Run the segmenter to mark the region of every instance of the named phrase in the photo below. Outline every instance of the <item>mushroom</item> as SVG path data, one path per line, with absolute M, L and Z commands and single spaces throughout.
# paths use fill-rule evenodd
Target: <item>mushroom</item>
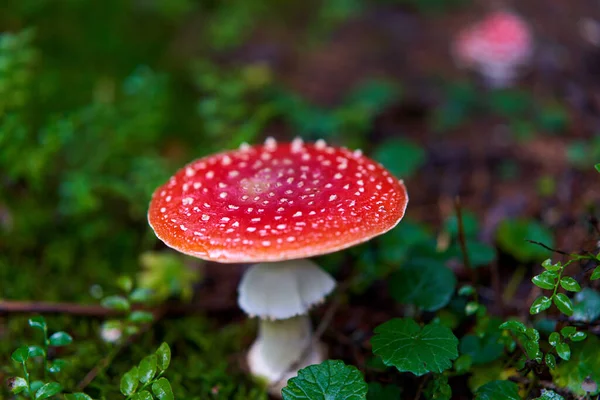
M 505 11 L 498 11 L 489 15 L 481 21 L 460 31 L 453 43 L 453 54 L 456 62 L 459 66 L 478 70 L 491 87 L 507 87 L 514 81 L 519 67 L 526 64 L 531 58 L 533 51 L 533 39 L 528 24 L 520 17 L 513 13 Z
M 298 369 L 323 361 L 325 355 L 323 345 L 314 343 L 308 311 L 335 288 L 335 280 L 308 258 L 337 251 L 364 242 L 393 228 L 403 217 L 409 199 L 403 182 L 396 179 L 382 166 L 356 151 L 329 146 L 322 140 L 307 144 L 298 138 L 289 143 L 278 143 L 269 137 L 263 145 L 241 145 L 239 149 L 208 156 L 192 162 L 179 171 L 153 194 L 148 214 L 149 222 L 158 238 L 171 247 L 185 254 L 220 263 L 254 263 L 245 273 L 239 286 L 238 304 L 248 315 L 260 317 L 258 337 L 248 353 L 248 363 L 251 373 L 266 380 L 271 386 L 272 393 L 278 394 L 286 379 L 295 375 Z

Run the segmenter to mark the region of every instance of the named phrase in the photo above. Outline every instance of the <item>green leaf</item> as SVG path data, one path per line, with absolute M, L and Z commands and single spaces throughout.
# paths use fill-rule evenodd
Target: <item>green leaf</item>
M 546 296 L 540 296 L 533 302 L 530 308 L 530 314 L 534 315 L 539 313 L 547 309 L 551 306 L 551 299 Z
M 574 292 L 578 292 L 582 290 L 579 284 L 574 278 L 570 277 L 566 276 L 568 277 L 563 277 L 560 282 L 560 284 L 562 288 L 568 291 Z
M 52 346 L 57 346 L 55 347 L 64 346 L 70 344 L 73 340 L 71 336 L 65 332 L 59 331 L 61 332 L 57 332 L 50 336 L 49 340 L 49 344 Z
M 510 320 L 503 323 L 498 327 L 501 329 L 509 330 L 511 331 L 518 334 L 519 333 L 525 333 L 526 329 L 527 329 L 525 325 L 522 323 L 518 321 L 514 320 Z
M 368 383 L 368 392 L 366 398 L 368 400 L 400 400 L 402 391 L 400 387 L 392 384 L 387 385 L 383 385 L 379 383 L 373 382 Z
M 574 342 L 578 342 L 586 339 L 587 338 L 587 334 L 584 332 L 576 332 L 570 335 L 570 339 Z
M 149 323 L 153 321 L 154 317 L 152 313 L 147 311 L 134 311 L 128 317 L 129 321 L 136 323 L 141 324 Z
M 162 377 L 152 384 L 152 391 L 155 396 L 160 400 L 174 400 L 174 395 L 172 391 L 171 384 L 166 378 Z
M 440 261 L 431 259 L 412 259 L 407 262 L 396 272 L 391 275 L 389 279 L 389 288 L 391 296 L 397 301 L 402 304 L 412 304 L 426 311 L 435 311 L 447 305 L 451 298 L 456 286 L 456 278 L 453 272 L 444 266 Z
M 577 321 L 588 322 L 594 321 L 600 317 L 600 293 L 590 288 L 584 288 L 582 291 L 574 295 L 573 320 Z
M 125 298 L 121 296 L 115 296 L 109 296 L 102 299 L 101 303 L 103 307 L 119 311 L 125 312 L 130 310 L 130 305 L 129 301 Z
M 562 267 L 561 263 L 559 262 L 555 264 L 553 264 L 551 259 L 547 259 L 541 264 L 543 268 L 551 272 L 555 272 L 559 271 Z
M 373 348 L 373 353 L 381 357 L 385 364 L 389 366 L 394 366 L 401 372 L 411 372 L 418 376 L 423 375 L 428 372 L 436 372 L 440 373 L 452 366 L 451 360 L 458 358 L 458 340 L 454 335 L 451 330 L 444 326 L 432 324 L 426 325 L 422 328 L 413 320 L 408 318 L 400 319 L 396 318 L 376 327 L 371 341 Z
M 556 332 L 552 332 L 549 336 L 549 341 L 550 345 L 554 347 L 559 343 L 561 342 L 561 340 L 560 335 Z
M 36 391 L 34 397 L 36 400 L 41 399 L 46 399 L 55 395 L 61 392 L 63 390 L 62 389 L 61 385 L 55 382 L 50 382 L 45 384 Z
M 23 364 L 28 360 L 29 356 L 29 348 L 26 346 L 21 346 L 15 350 L 12 354 L 11 357 L 13 361 Z
M 470 296 L 475 293 L 475 290 L 473 286 L 469 285 L 464 285 L 466 286 L 462 286 L 458 291 L 458 295 L 461 296 Z
M 454 364 L 454 368 L 458 374 L 463 374 L 468 373 L 471 368 L 472 364 L 473 366 L 473 361 L 471 355 L 467 354 L 462 354 L 455 360 Z
M 565 398 L 551 390 L 542 389 L 541 392 L 541 396 L 535 399 L 536 400 L 565 400 L 563 399 Z
M 566 295 L 562 293 L 559 293 L 554 296 L 554 303 L 560 311 L 564 314 L 570 317 L 573 313 L 573 306 L 571 301 Z
M 146 383 L 150 381 L 155 375 L 157 371 L 157 356 L 153 354 L 146 357 L 139 363 L 138 369 L 139 379 L 141 383 Z
M 376 147 L 373 153 L 373 158 L 381 163 L 394 174 L 397 178 L 406 178 L 413 175 L 425 164 L 426 154 L 421 146 L 407 139 L 394 138 L 383 141 Z
M 41 316 L 37 316 L 32 318 L 28 320 L 30 327 L 44 331 L 48 330 L 47 329 L 47 325 L 45 319 Z
M 476 393 L 475 400 L 521 400 L 519 393 L 519 388 L 517 384 L 513 382 L 505 380 L 495 380 L 487 383 L 477 389 Z
M 593 270 L 593 271 L 590 277 L 590 280 L 596 280 L 600 279 L 600 265 Z
M 57 373 L 61 372 L 64 367 L 68 364 L 66 360 L 60 359 L 55 359 L 49 364 L 48 368 L 48 372 L 53 373 Z
M 598 163 L 594 165 L 595 169 L 599 172 L 600 172 L 600 163 Z
M 473 267 L 480 267 L 488 265 L 495 260 L 497 255 L 495 247 L 482 242 L 476 241 L 471 241 L 467 243 L 467 251 L 472 268 Z
M 328 360 L 320 364 L 314 365 L 301 369 L 296 377 L 292 378 L 287 382 L 287 386 L 283 388 L 282 393 L 283 400 L 327 400 L 329 399 L 362 400 L 366 399 L 367 392 L 368 388 L 361 373 L 356 367 L 345 365 L 342 361 L 336 360 Z
M 558 356 L 564 360 L 569 360 L 571 355 L 571 352 L 570 347 L 567 343 L 563 342 L 556 344 L 556 349 Z
M 128 396 L 133 394 L 138 386 L 139 374 L 137 366 L 133 368 L 123 375 L 120 382 L 120 390 L 123 395 Z
M 466 210 L 461 213 L 462 215 L 462 220 L 465 237 L 469 239 L 476 236 L 479 231 L 479 225 L 477 216 L 472 212 Z M 456 214 L 452 214 L 451 216 L 447 218 L 444 224 L 444 228 L 453 238 L 457 238 L 459 234 L 459 228 L 458 219 Z
M 138 393 L 136 393 L 132 398 L 131 396 L 131 400 L 153 400 L 151 393 L 145 390 Z
M 549 353 L 548 352 L 545 356 L 545 362 L 547 366 L 551 369 L 554 369 L 556 366 L 556 359 L 553 354 Z
M 526 240 L 533 240 L 544 244 L 551 247 L 554 245 L 553 235 L 549 229 L 534 221 L 525 219 L 508 219 L 502 221 L 497 231 L 497 240 L 501 249 L 508 253 L 513 255 L 516 259 L 522 262 L 532 262 L 541 260 L 547 258 L 550 253 L 550 251 L 536 244 L 531 243 Z
M 45 355 L 45 351 L 41 346 L 33 345 L 31 346 L 29 346 L 29 357 L 44 357 Z
M 560 333 L 565 339 L 576 332 L 576 328 L 573 326 L 564 326 L 560 331 Z
M 90 396 L 84 393 L 80 392 L 79 393 L 65 394 L 65 400 L 93 400 Z
M 159 347 L 155 353 L 157 357 L 157 365 L 159 369 L 163 371 L 167 369 L 170 363 L 171 357 L 171 353 L 169 345 L 167 343 L 163 342 Z
M 131 292 L 129 296 L 128 295 L 129 299 L 132 303 L 144 303 L 149 302 L 152 298 L 153 293 L 151 289 L 147 288 L 137 288 Z
M 8 383 L 9 383 L 9 387 L 12 393 L 16 394 L 20 393 L 26 389 L 27 389 L 27 382 L 24 378 L 20 377 L 13 377 L 15 378 L 10 379 Z
M 125 292 L 128 293 L 132 290 L 133 286 L 133 282 L 130 276 L 119 276 L 117 279 L 116 283 L 119 288 Z
M 532 282 L 537 286 L 543 289 L 547 289 L 549 290 L 554 289 L 555 285 L 555 279 L 552 275 L 548 273 L 550 271 L 543 271 L 545 272 L 532 278 Z

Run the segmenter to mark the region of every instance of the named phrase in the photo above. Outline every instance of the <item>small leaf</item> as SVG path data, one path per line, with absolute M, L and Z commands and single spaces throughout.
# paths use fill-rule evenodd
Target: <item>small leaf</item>
M 136 323 L 142 324 L 149 323 L 153 321 L 154 317 L 152 313 L 147 311 L 134 311 L 128 317 L 129 321 Z
M 556 366 L 556 359 L 553 354 L 549 353 L 548 352 L 545 356 L 545 362 L 547 366 L 551 369 L 554 369 Z
M 174 400 L 174 397 L 170 383 L 166 378 L 162 377 L 152 384 L 152 391 L 155 396 L 160 400 Z
M 514 320 L 510 320 L 503 323 L 498 327 L 501 329 L 509 330 L 515 333 L 525 333 L 526 329 L 526 326 L 522 323 L 518 321 Z
M 574 299 L 573 314 L 572 319 L 576 321 L 590 322 L 594 321 L 600 317 L 600 293 L 590 288 L 585 288 L 580 292 L 575 294 Z
M 560 335 L 556 332 L 552 332 L 549 336 L 549 342 L 554 348 L 559 342 L 560 344 L 561 340 Z
M 564 360 L 569 360 L 571 355 L 570 346 L 566 343 L 562 342 L 562 343 L 557 344 L 556 349 L 558 356 Z
M 47 325 L 45 319 L 41 316 L 37 316 L 32 318 L 28 320 L 30 327 L 44 331 L 48 330 L 47 329 Z
M 41 346 L 33 345 L 31 346 L 29 346 L 29 357 L 43 357 L 45 356 L 45 352 L 43 348 Z
M 9 379 L 9 387 L 11 391 L 13 394 L 17 394 L 27 389 L 27 383 L 25 379 L 21 377 L 15 377 L 11 379 Z
M 103 307 L 119 311 L 125 312 L 130 310 L 130 304 L 128 300 L 121 296 L 109 296 L 102 299 L 101 303 Z
M 13 352 L 11 357 L 13 361 L 23 364 L 28 360 L 29 356 L 29 348 L 26 346 L 22 346 L 18 348 Z
M 133 286 L 133 282 L 130 276 L 119 276 L 117 279 L 116 283 L 119 288 L 125 292 L 128 293 L 132 290 Z
M 138 367 L 139 379 L 141 383 L 146 383 L 150 381 L 155 375 L 157 370 L 157 356 L 153 354 L 144 358 L 140 363 Z
M 547 309 L 551 306 L 551 299 L 546 296 L 539 296 L 532 304 L 530 310 L 530 314 L 534 315 L 539 313 Z
M 475 290 L 473 286 L 469 285 L 464 285 L 466 286 L 462 286 L 458 291 L 458 295 L 463 296 L 469 296 L 475 293 Z
M 133 394 L 137 388 L 138 384 L 139 375 L 137 366 L 133 368 L 123 375 L 120 382 L 120 390 L 123 395 L 128 396 Z
M 452 366 L 451 360 L 458 358 L 458 340 L 449 328 L 440 325 L 432 324 L 426 325 L 422 328 L 412 319 L 407 318 L 401 319 L 395 318 L 375 328 L 375 334 L 371 340 L 373 347 L 373 353 L 381 357 L 385 364 L 389 366 L 394 366 L 401 372 L 409 371 L 418 376 L 423 375 L 428 372 L 436 372 L 440 373 Z
M 495 380 L 487 383 L 476 390 L 475 400 L 521 400 L 519 393 L 519 388 L 517 384 L 513 382 L 505 380 Z
M 61 385 L 55 382 L 50 382 L 45 384 L 36 391 L 34 397 L 36 400 L 41 399 L 45 399 L 53 396 L 61 392 L 63 390 L 62 389 Z
M 80 392 L 79 393 L 65 394 L 65 400 L 93 400 L 90 396 L 84 393 Z
M 164 342 L 160 345 L 160 346 L 155 353 L 157 357 L 157 365 L 159 369 L 163 371 L 167 369 L 170 363 L 171 357 L 171 352 L 168 344 Z
M 584 332 L 576 332 L 570 335 L 570 339 L 574 342 L 578 342 L 584 340 L 587 336 L 588 335 Z
M 590 277 L 590 280 L 596 280 L 600 279 L 600 266 L 597 266 L 593 271 Z
M 462 354 L 455 360 L 454 365 L 454 369 L 455 369 L 457 373 L 461 374 L 468 373 L 473 363 L 472 356 L 469 354 Z
M 577 292 L 581 291 L 581 288 L 579 284 L 574 278 L 570 277 L 566 276 L 568 277 L 563 277 L 560 282 L 561 287 L 566 290 L 569 291 L 573 292 Z
M 570 317 L 573 313 L 573 306 L 571 301 L 566 295 L 562 293 L 559 293 L 554 296 L 554 303 L 560 311 L 564 314 Z
M 600 163 L 596 163 L 598 164 L 594 164 L 596 165 L 594 166 L 597 171 L 600 172 Z
M 551 275 L 551 274 L 546 273 L 549 271 L 545 271 L 545 272 L 532 278 L 532 282 L 537 286 L 543 289 L 554 289 L 555 285 L 555 280 Z
M 368 388 L 361 373 L 356 367 L 345 365 L 342 361 L 336 360 L 328 360 L 320 364 L 312 365 L 300 370 L 297 376 L 291 379 L 287 382 L 287 386 L 283 388 L 282 393 L 283 400 L 337 399 L 356 400 L 365 400 Z
M 555 264 L 552 264 L 552 260 L 551 259 L 547 259 L 541 264 L 543 268 L 549 271 L 556 272 L 560 270 L 562 266 L 560 262 Z
M 57 332 L 50 336 L 49 340 L 49 344 L 52 346 L 64 346 L 70 344 L 73 340 L 71 336 L 65 332 L 59 331 L 61 332 Z
M 576 328 L 572 326 L 566 326 L 562 328 L 560 332 L 563 337 L 566 338 L 576 332 Z
M 129 294 L 129 300 L 133 303 L 145 303 L 151 300 L 152 299 L 152 295 L 153 293 L 151 289 L 145 288 L 138 288 L 134 290 Z
M 56 359 L 52 361 L 48 367 L 48 372 L 53 373 L 58 373 L 68 364 L 67 361 L 60 359 Z
M 131 400 L 153 400 L 153 399 L 152 395 L 147 391 L 145 390 L 138 393 L 136 393 L 132 398 L 131 396 Z

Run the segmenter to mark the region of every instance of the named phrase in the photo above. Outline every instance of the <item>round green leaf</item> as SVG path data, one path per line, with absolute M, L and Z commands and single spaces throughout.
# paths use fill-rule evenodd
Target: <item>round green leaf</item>
M 425 259 L 414 259 L 401 266 L 399 270 L 391 275 L 389 282 L 389 290 L 392 297 L 401 304 L 412 304 L 426 311 L 435 311 L 443 307 L 448 304 L 456 287 L 456 278 L 453 272 L 442 264 L 439 260 Z
M 50 382 L 45 384 L 36 391 L 34 397 L 36 400 L 41 399 L 46 399 L 55 395 L 61 392 L 63 390 L 62 389 L 61 385 L 55 382 Z
M 587 335 L 585 332 L 576 332 L 570 335 L 570 339 L 574 342 L 578 342 L 586 339 Z
M 67 365 L 67 361 L 66 361 L 62 359 L 55 359 L 49 364 L 48 368 L 48 372 L 53 373 L 57 373 L 61 372 L 63 368 Z
M 551 390 L 542 389 L 541 392 L 541 396 L 534 400 L 565 400 L 563 399 L 565 398 Z
M 163 342 L 159 347 L 155 353 L 157 357 L 157 365 L 159 369 L 163 371 L 167 369 L 170 363 L 171 355 L 170 347 L 167 343 Z
M 545 273 L 549 271 L 545 271 L 545 272 L 539 275 L 537 275 L 532 278 L 532 282 L 537 286 L 543 289 L 545 289 L 549 290 L 554 289 L 555 285 L 555 279 L 551 274 Z
M 569 360 L 571 355 L 570 346 L 566 343 L 565 342 L 561 342 L 556 345 L 556 349 L 558 356 L 564 360 Z
M 13 352 L 11 357 L 13 361 L 23 364 L 24 363 L 28 360 L 29 356 L 29 348 L 26 346 L 21 346 L 18 348 Z
M 93 400 L 90 396 L 84 393 L 80 392 L 79 393 L 65 394 L 65 400 Z
M 152 391 L 155 396 L 160 400 L 174 400 L 174 395 L 170 383 L 166 378 L 162 377 L 152 384 Z
M 45 355 L 45 351 L 41 346 L 35 345 L 31 345 L 33 346 L 29 346 L 29 357 L 44 357 Z
M 547 353 L 545 356 L 545 362 L 547 366 L 551 369 L 554 369 L 556 366 L 556 359 L 553 354 Z
M 554 348 L 561 340 L 560 335 L 556 332 L 552 332 L 549 336 L 549 342 Z
M 300 370 L 297 376 L 289 380 L 286 387 L 282 391 L 283 400 L 335 400 L 339 399 L 350 400 L 365 400 L 368 388 L 361 373 L 356 367 L 345 365 L 342 361 L 336 360 L 328 360 L 320 364 L 312 365 Z
M 495 380 L 487 383 L 477 389 L 476 393 L 475 400 L 522 400 L 519 394 L 519 388 L 517 384 L 513 382 L 505 380 Z
M 419 376 L 429 372 L 436 372 L 440 373 L 452 366 L 451 360 L 458 358 L 458 340 L 454 335 L 451 330 L 444 326 L 434 324 L 426 325 L 422 328 L 412 319 L 406 318 L 402 319 L 393 319 L 375 328 L 375 334 L 372 338 L 373 353 L 379 356 L 387 366 L 393 366 L 402 372 L 407 371 Z
M 573 292 L 577 292 L 581 291 L 581 288 L 579 284 L 574 278 L 570 277 L 566 276 L 568 277 L 563 277 L 560 282 L 561 287 L 566 290 L 569 291 Z
M 590 280 L 595 280 L 600 279 L 600 266 L 597 266 L 593 271 L 590 277 Z
M 530 314 L 537 314 L 544 310 L 548 309 L 551 305 L 551 299 L 546 296 L 540 296 L 533 302 L 530 308 Z
M 506 252 L 512 255 L 518 260 L 522 262 L 527 262 L 538 261 L 547 258 L 550 253 L 550 251 L 536 244 L 527 242 L 527 240 L 533 240 L 543 243 L 548 246 L 552 247 L 554 243 L 552 232 L 542 225 L 534 221 L 523 219 L 507 219 L 502 222 L 497 231 L 497 240 L 500 247 Z
M 137 367 L 133 367 L 133 368 L 123 375 L 120 382 L 120 390 L 123 395 L 128 396 L 134 393 L 138 386 L 139 373 Z
M 562 293 L 559 293 L 554 296 L 554 303 L 560 311 L 564 314 L 570 317 L 573 313 L 573 306 L 571 301 L 566 295 Z
M 135 394 L 131 399 L 132 400 L 153 400 L 153 399 L 152 395 L 147 391 L 145 390 Z
M 425 162 L 426 154 L 422 147 L 407 139 L 393 138 L 395 139 L 389 139 L 379 144 L 375 149 L 373 153 L 373 158 L 381 163 L 397 177 L 407 178 L 413 175 Z
M 509 330 L 515 333 L 525 333 L 526 329 L 527 329 L 525 325 L 522 323 L 518 321 L 514 320 L 510 320 L 503 323 L 498 327 L 501 329 Z
M 483 364 L 488 363 L 497 359 L 504 353 L 504 344 L 499 342 L 501 334 L 500 330 L 495 332 L 489 332 L 482 336 L 479 336 L 470 334 L 466 335 L 461 338 L 459 347 L 461 355 L 470 355 L 473 364 Z
M 121 296 L 108 296 L 101 300 L 101 305 L 107 308 L 119 311 L 125 312 L 130 310 L 130 305 L 129 301 L 125 298 Z
M 574 301 L 573 314 L 572 318 L 576 321 L 591 322 L 596 320 L 600 315 L 600 293 L 590 288 L 584 288 L 582 291 L 574 295 Z
M 151 312 L 145 311 L 141 311 L 137 310 L 139 311 L 134 311 L 128 316 L 129 321 L 136 323 L 143 324 L 149 323 L 153 321 L 154 317 L 154 316 Z
M 60 331 L 62 332 L 57 332 L 50 336 L 49 340 L 49 344 L 52 346 L 64 346 L 70 344 L 73 340 L 71 336 L 65 332 Z
M 37 316 L 32 318 L 28 321 L 30 326 L 35 329 L 38 329 L 43 331 L 47 330 L 47 325 L 45 319 L 41 316 Z
M 156 373 L 157 369 L 157 356 L 153 354 L 144 358 L 139 364 L 138 369 L 139 379 L 141 383 L 147 383 L 153 378 Z

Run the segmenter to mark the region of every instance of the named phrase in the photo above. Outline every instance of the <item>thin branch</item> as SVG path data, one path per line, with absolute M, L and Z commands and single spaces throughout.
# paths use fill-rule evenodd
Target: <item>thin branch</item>
M 454 203 L 455 209 L 458 225 L 458 237 L 460 245 L 465 267 L 471 271 L 476 271 L 472 267 L 470 261 L 467 250 L 466 240 L 464 227 L 462 215 L 462 209 L 460 199 L 461 198 L 457 196 Z
M 527 239 L 525 239 L 527 242 L 538 245 L 546 249 L 555 253 L 571 257 L 575 256 L 574 255 L 570 253 L 557 249 L 552 248 L 545 244 L 541 242 L 533 240 Z

